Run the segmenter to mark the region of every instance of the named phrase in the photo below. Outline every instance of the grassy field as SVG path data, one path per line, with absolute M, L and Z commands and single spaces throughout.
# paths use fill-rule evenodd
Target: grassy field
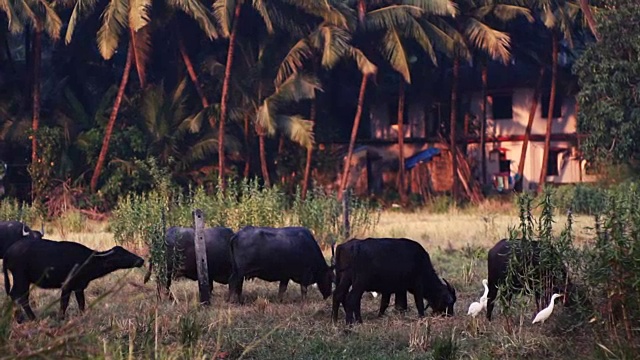
M 323 301 L 317 290 L 311 290 L 307 302 L 301 303 L 299 287 L 291 282 L 283 304 L 276 300 L 277 284 L 257 280 L 246 282 L 244 290 L 247 300 L 245 305 L 230 305 L 222 301 L 227 287 L 215 284 L 213 305 L 207 309 L 197 306 L 197 284 L 188 280 L 176 281 L 172 288 L 176 300 L 157 299 L 155 283 L 142 284 L 145 269 L 118 272 L 93 282 L 86 291 L 87 300 L 92 306 L 81 316 L 73 298 L 67 319 L 58 319 L 59 291 L 33 290 L 31 302 L 39 318 L 36 322 L 17 324 L 8 320 L 9 311 L 0 323 L 1 358 L 22 358 L 163 359 L 507 359 L 519 358 L 538 359 L 596 358 L 598 346 L 593 342 L 593 335 L 582 327 L 578 330 L 567 325 L 567 311 L 558 305 L 552 319 L 543 325 L 530 325 L 536 308 L 531 299 L 520 299 L 521 310 L 507 318 L 497 306 L 492 322 L 485 321 L 484 314 L 475 321 L 466 315 L 468 305 L 482 295 L 481 279 L 486 278 L 486 250 L 507 233 L 508 226 L 517 224 L 516 216 L 507 214 L 492 216 L 454 212 L 443 214 L 384 212 L 373 236 L 410 237 L 421 242 L 430 253 L 437 271 L 457 288 L 456 316 L 452 318 L 418 318 L 411 296 L 409 300 L 410 311 L 405 314 L 398 313 L 391 306 L 384 318 L 377 318 L 379 300 L 366 293 L 363 302 L 364 324 L 349 328 L 344 325 L 344 312 L 336 325 L 330 324 L 331 300 Z M 66 233 L 61 226 L 54 226 L 50 238 L 78 241 L 97 249 L 106 249 L 114 245 L 106 224 L 91 223 L 83 233 Z M 589 218 L 578 218 L 575 223 L 578 231 L 591 224 Z

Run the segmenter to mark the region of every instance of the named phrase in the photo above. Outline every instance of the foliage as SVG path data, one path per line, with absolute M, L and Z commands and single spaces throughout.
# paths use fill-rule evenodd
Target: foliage
M 554 193 L 554 202 L 559 210 L 564 211 L 570 210 L 577 214 L 583 214 L 594 215 L 602 210 L 605 204 L 606 200 L 605 190 L 600 185 L 594 184 L 581 183 L 579 184 L 572 184 L 559 187 Z
M 34 198 L 44 201 L 47 193 L 51 188 L 53 183 L 54 167 L 60 164 L 63 138 L 62 129 L 55 127 L 46 127 L 44 126 L 39 128 L 35 134 L 32 130 L 29 134 L 29 138 L 36 136 L 38 140 L 37 145 L 37 162 L 29 165 L 29 172 L 33 180 L 32 182 Z
M 29 225 L 34 224 L 39 214 L 36 208 L 20 202 L 14 199 L 9 198 L 5 198 L 0 201 L 0 221 L 21 221 Z
M 578 97 L 580 108 L 578 125 L 581 133 L 588 134 L 581 148 L 588 160 L 606 163 L 626 163 L 635 164 L 640 153 L 640 148 L 635 140 L 640 134 L 640 100 L 637 87 L 640 82 L 640 64 L 636 56 L 640 50 L 640 25 L 636 20 L 640 15 L 640 4 L 633 0 L 610 0 L 608 8 L 602 10 L 597 18 L 599 32 L 602 40 L 589 45 L 574 67 L 574 72 L 579 78 L 580 90 Z

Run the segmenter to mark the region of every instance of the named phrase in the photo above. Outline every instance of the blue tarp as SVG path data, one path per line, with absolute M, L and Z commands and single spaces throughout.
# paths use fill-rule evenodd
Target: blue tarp
M 410 157 L 405 160 L 405 169 L 407 170 L 411 169 L 421 163 L 425 163 L 430 161 L 436 155 L 440 154 L 440 149 L 436 148 L 429 148 L 417 153 Z

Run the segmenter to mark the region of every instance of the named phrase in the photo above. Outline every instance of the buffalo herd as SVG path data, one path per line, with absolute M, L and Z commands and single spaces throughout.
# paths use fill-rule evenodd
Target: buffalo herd
M 362 322 L 361 300 L 365 291 L 381 293 L 379 316 L 383 315 L 389 305 L 391 293 L 395 295 L 396 309 L 407 310 L 407 293 L 413 294 L 419 317 L 425 316 L 425 307 L 431 307 L 434 314 L 453 316 L 457 293 L 451 284 L 439 276 L 433 266 L 428 252 L 418 243 L 410 239 L 384 238 L 351 239 L 337 246 L 333 245 L 330 265 L 325 259 L 318 243 L 309 229 L 302 227 L 290 227 L 276 228 L 247 226 L 234 233 L 230 228 L 216 227 L 204 229 L 209 282 L 213 290 L 213 282 L 228 285 L 227 301 L 243 303 L 242 289 L 244 280 L 256 278 L 279 283 L 278 299 L 282 300 L 290 280 L 300 285 L 302 299 L 306 298 L 308 286 L 315 285 L 325 300 L 332 295 L 332 321 L 337 322 L 340 304 L 345 311 L 347 324 Z M 62 317 L 67 309 L 71 293 L 75 295 L 80 311 L 85 307 L 84 291 L 90 282 L 117 270 L 143 267 L 144 259 L 118 246 L 106 251 L 96 251 L 78 243 L 43 239 L 43 232 L 34 231 L 19 221 L 0 222 L 0 256 L 3 260 L 5 290 L 12 300 L 20 305 L 30 320 L 36 319 L 29 303 L 29 289 L 31 284 L 44 289 L 62 289 L 60 302 Z M 166 230 L 165 246 L 166 276 L 161 280 L 169 293 L 172 278 L 182 277 L 197 280 L 195 241 L 194 228 L 172 227 Z M 490 320 L 499 285 L 505 281 L 507 261 L 510 249 L 506 240 L 502 240 L 488 252 L 489 289 L 487 315 Z M 149 279 L 152 269 L 151 261 L 144 282 Z M 13 285 L 8 277 L 10 272 L 13 278 Z M 522 284 L 510 284 L 516 288 Z

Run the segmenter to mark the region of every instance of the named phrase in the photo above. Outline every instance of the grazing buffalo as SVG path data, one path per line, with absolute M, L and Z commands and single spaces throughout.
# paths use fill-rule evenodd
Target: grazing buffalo
M 116 270 L 140 267 L 145 263 L 143 259 L 119 246 L 114 247 L 108 251 L 98 252 L 78 243 L 63 241 L 59 242 L 44 239 L 38 240 L 29 239 L 17 242 L 6 251 L 3 265 L 5 288 L 8 295 L 22 306 L 31 321 L 36 318 L 29 304 L 29 293 L 30 283 L 44 289 L 61 289 L 61 310 L 64 317 L 68 305 L 71 292 L 74 292 L 80 310 L 84 311 L 85 306 L 84 291 L 91 281 L 104 276 Z M 13 277 L 13 286 L 11 286 L 8 274 L 9 270 Z
M 258 278 L 267 281 L 280 281 L 278 297 L 281 301 L 290 279 L 301 285 L 302 298 L 306 298 L 307 286 L 317 283 L 319 290 L 325 299 L 331 295 L 333 276 L 333 271 L 327 264 L 315 239 L 309 230 L 303 227 L 292 227 L 276 228 L 247 226 L 238 231 L 231 239 L 231 249 L 233 269 L 229 282 L 229 302 L 241 302 L 243 279 Z
M 28 226 L 21 222 L 17 221 L 0 221 L 0 259 L 2 259 L 7 249 L 17 241 L 25 239 L 41 239 L 43 236 L 42 232 L 31 230 Z
M 166 233 L 165 245 L 166 249 L 167 277 L 165 280 L 166 289 L 168 293 L 169 291 L 175 266 L 175 277 L 185 277 L 192 280 L 198 280 L 196 263 L 195 242 L 195 232 L 193 228 L 181 227 L 170 227 Z M 204 228 L 205 245 L 207 253 L 208 273 L 210 289 L 213 290 L 213 281 L 223 284 L 227 284 L 232 270 L 230 251 L 230 240 L 233 234 L 231 229 L 224 227 Z M 148 273 L 145 276 L 145 284 L 148 280 L 152 270 L 152 264 L 150 261 Z
M 361 313 L 361 296 L 366 291 L 374 291 L 382 293 L 383 298 L 381 302 L 380 314 L 383 314 L 389 303 L 390 294 L 395 292 L 397 305 L 406 307 L 406 291 L 411 292 L 414 296 L 419 316 L 424 316 L 425 309 L 423 299 L 427 299 L 435 314 L 445 312 L 449 315 L 453 315 L 453 310 L 456 299 L 455 289 L 445 280 L 440 279 L 433 268 L 429 255 L 420 244 L 410 239 L 369 238 L 367 239 L 353 239 L 338 246 L 335 252 L 336 286 L 333 297 L 332 320 L 337 321 L 339 304 L 343 304 L 346 314 L 347 325 L 353 323 L 355 314 L 356 321 L 362 322 Z
M 497 295 L 499 286 L 505 283 L 508 273 L 509 263 L 511 256 L 511 246 L 510 241 L 506 239 L 502 239 L 488 251 L 488 283 L 489 291 L 487 301 L 487 308 L 486 317 L 490 322 Z M 529 241 L 528 256 L 524 256 L 521 250 L 516 252 L 517 263 L 521 267 L 517 269 L 518 276 L 512 276 L 510 287 L 513 291 L 509 293 L 505 299 L 509 302 L 514 291 L 522 291 L 524 287 L 521 283 L 518 278 L 525 277 L 528 279 L 540 278 L 540 254 L 541 250 L 537 241 Z M 560 278 L 551 279 L 554 292 L 568 292 L 573 286 L 570 282 L 565 269 L 562 269 Z M 536 291 L 535 298 L 537 310 L 540 311 L 540 302 L 541 294 Z M 565 296 L 565 305 L 571 305 L 570 296 Z M 527 285 L 533 289 L 533 281 L 530 281 Z M 525 268 L 531 269 L 525 275 Z

